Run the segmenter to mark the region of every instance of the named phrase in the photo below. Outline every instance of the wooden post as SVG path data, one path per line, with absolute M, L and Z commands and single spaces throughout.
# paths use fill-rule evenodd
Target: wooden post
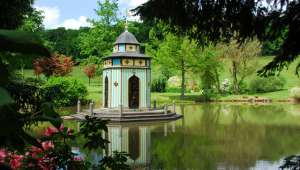
M 92 100 L 89 105 L 90 113 L 93 117 L 94 112 L 93 114 L 93 110 L 94 104 Z
M 77 113 L 80 113 L 81 111 L 81 102 L 82 101 L 78 100 L 77 105 Z
M 157 104 L 156 97 L 154 100 L 153 106 L 154 110 L 156 110 Z
M 168 107 L 166 103 L 164 106 L 164 114 L 167 114 L 168 112 Z

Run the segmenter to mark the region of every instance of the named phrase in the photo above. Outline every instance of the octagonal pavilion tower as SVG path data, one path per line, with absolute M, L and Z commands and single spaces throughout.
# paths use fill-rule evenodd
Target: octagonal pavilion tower
M 132 33 L 128 32 L 127 28 L 117 39 L 114 44 L 113 51 L 111 55 L 104 58 L 103 81 L 103 108 L 116 108 L 122 106 L 122 108 L 136 109 L 139 108 L 150 108 L 150 94 L 151 78 L 150 61 L 150 57 L 145 55 L 140 52 L 140 44 Z

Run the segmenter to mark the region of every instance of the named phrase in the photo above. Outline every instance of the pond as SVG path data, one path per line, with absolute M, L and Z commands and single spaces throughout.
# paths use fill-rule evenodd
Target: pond
M 255 169 L 260 170 L 277 169 L 281 165 L 283 157 L 293 154 L 300 153 L 300 146 L 298 142 L 300 139 L 300 106 L 291 104 L 281 103 L 269 105 L 231 104 L 211 104 L 181 105 L 176 108 L 178 113 L 184 115 L 184 118 L 176 121 L 166 123 L 146 124 L 128 124 L 110 125 L 108 133 L 106 136 L 111 142 L 106 150 L 106 154 L 111 154 L 113 150 L 124 151 L 130 154 L 129 164 L 135 169 L 176 169 L 180 170 L 189 169 L 211 170 L 240 169 Z M 81 150 L 82 154 L 87 155 L 91 159 L 95 161 L 101 159 L 102 152 L 91 153 Z

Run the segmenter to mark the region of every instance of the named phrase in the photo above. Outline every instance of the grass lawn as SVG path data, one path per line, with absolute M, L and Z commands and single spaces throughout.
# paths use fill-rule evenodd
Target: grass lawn
M 264 97 L 275 100 L 283 100 L 288 99 L 289 95 L 289 89 L 296 86 L 300 86 L 300 81 L 299 77 L 295 73 L 295 69 L 297 64 L 299 63 L 300 59 L 296 60 L 298 61 L 293 62 L 290 66 L 288 70 L 284 70 L 279 74 L 286 79 L 286 83 L 284 89 L 280 91 L 273 92 L 267 93 L 261 93 L 250 95 L 236 95 L 222 96 L 218 99 L 223 100 L 240 99 L 246 96 L 255 96 Z M 89 85 L 87 76 L 83 73 L 83 68 L 79 66 L 74 67 L 72 72 L 69 76 L 75 77 L 79 80 L 83 82 L 86 86 L 88 90 L 88 94 L 87 98 L 96 101 L 97 103 L 101 103 L 102 97 L 102 78 L 103 77 L 99 76 L 91 80 L 91 84 Z M 197 93 L 187 93 L 185 100 L 180 100 L 180 93 L 152 93 L 151 98 L 152 102 L 155 98 L 159 106 L 165 103 L 170 103 L 174 101 L 182 103 L 189 103 L 194 102 L 196 98 L 201 94 Z M 226 78 L 230 79 L 230 72 L 229 70 L 230 66 L 230 62 L 225 62 L 224 70 L 220 76 L 221 81 Z M 258 68 L 260 68 L 267 63 L 272 60 L 272 57 L 259 57 Z M 33 70 L 24 70 L 24 77 L 34 77 Z M 253 77 L 257 75 L 250 75 L 249 79 Z M 42 76 L 44 79 L 46 78 Z

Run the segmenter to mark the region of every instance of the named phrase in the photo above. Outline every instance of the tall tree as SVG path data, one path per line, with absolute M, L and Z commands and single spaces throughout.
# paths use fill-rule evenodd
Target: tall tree
M 196 42 L 193 40 L 191 40 L 187 37 L 178 37 L 171 33 L 166 33 L 164 40 L 162 41 L 157 50 L 155 50 L 154 59 L 157 63 L 162 65 L 162 67 L 164 67 L 168 68 L 171 72 L 175 73 L 179 70 L 181 78 L 181 99 L 183 99 L 185 95 L 186 78 L 186 74 L 189 68 L 189 67 L 188 63 L 191 58 L 196 56 L 197 54 L 197 50 L 198 50 Z
M 23 23 L 25 18 L 33 11 L 32 5 L 33 5 L 34 0 L 11 0 L 7 1 L 3 0 L 1 1 L 0 2 L 0 29 L 14 29 L 18 27 Z
M 258 64 L 256 59 L 255 59 L 260 53 L 260 43 L 257 41 L 248 41 L 242 44 L 237 43 L 237 41 L 233 40 L 228 44 L 225 44 L 218 47 L 223 49 L 223 57 L 229 60 L 231 63 L 230 74 L 231 72 L 232 78 L 233 90 L 234 94 L 238 94 L 239 93 L 241 89 L 240 88 L 241 86 L 244 82 L 245 78 L 253 74 L 257 71 L 257 68 Z
M 213 45 L 210 45 L 206 47 L 199 50 L 199 54 L 197 57 L 193 57 L 188 61 L 191 68 L 192 74 L 197 74 L 200 76 L 202 87 L 205 90 L 214 90 L 215 87 L 218 92 L 221 92 L 220 78 L 220 74 L 223 69 L 222 62 L 220 61 L 221 59 L 222 51 L 218 47 Z
M 44 29 L 43 20 L 44 19 L 43 12 L 38 10 L 34 8 L 32 12 L 26 16 L 23 23 L 19 29 L 24 31 L 35 32 L 42 31 Z
M 89 20 L 92 24 L 92 28 L 86 33 L 82 33 L 79 37 L 79 46 L 81 51 L 81 55 L 87 56 L 91 56 L 91 55 L 95 56 L 102 57 L 109 54 L 112 50 L 113 44 L 116 38 L 121 32 L 123 28 L 122 23 L 120 22 L 117 14 L 118 10 L 118 5 L 116 0 L 106 0 L 102 1 L 97 1 L 98 7 L 94 10 L 99 18 L 96 20 Z
M 277 71 L 280 71 L 290 63 L 294 61 L 300 53 L 300 39 L 296 37 L 300 34 L 300 0 L 267 0 L 269 1 L 261 0 L 187 0 L 151 0 L 135 9 L 136 13 L 140 15 L 143 20 L 151 20 L 157 18 L 176 26 L 180 28 L 181 31 L 191 33 L 189 34 L 203 44 L 207 39 L 215 42 L 225 40 L 229 41 L 233 37 L 237 37 L 240 42 L 249 38 L 257 37 L 260 41 L 269 40 L 273 40 L 280 36 L 283 30 L 288 30 L 286 38 L 285 36 L 282 44 L 280 47 L 280 53 L 275 57 L 273 61 L 266 65 L 259 73 L 263 75 L 273 74 Z M 300 69 L 300 64 L 296 69 Z

